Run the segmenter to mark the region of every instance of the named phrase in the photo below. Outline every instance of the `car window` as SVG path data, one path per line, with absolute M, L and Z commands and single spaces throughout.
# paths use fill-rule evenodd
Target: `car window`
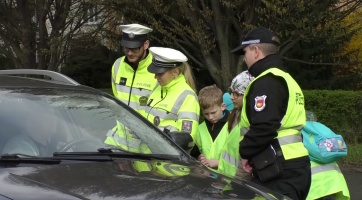
M 154 127 L 140 119 L 140 115 L 134 114 L 126 109 L 124 104 L 118 102 L 105 96 L 93 93 L 72 90 L 52 89 L 0 89 L 0 151 L 3 153 L 21 153 L 29 155 L 42 156 L 52 156 L 54 152 L 58 151 L 69 152 L 95 152 L 98 148 L 111 147 L 117 147 L 137 153 L 156 154 L 163 154 L 179 156 L 182 152 Z

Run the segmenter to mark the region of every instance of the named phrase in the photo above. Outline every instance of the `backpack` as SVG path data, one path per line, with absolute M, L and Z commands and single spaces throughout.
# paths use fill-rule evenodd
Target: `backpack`
M 311 121 L 307 121 L 305 127 L 302 129 L 303 141 L 304 146 L 306 147 L 309 153 L 310 160 L 320 163 L 325 164 L 331 163 L 336 161 L 340 158 L 347 155 L 347 148 L 344 140 L 341 135 L 336 134 L 330 129 L 326 126 L 318 122 Z

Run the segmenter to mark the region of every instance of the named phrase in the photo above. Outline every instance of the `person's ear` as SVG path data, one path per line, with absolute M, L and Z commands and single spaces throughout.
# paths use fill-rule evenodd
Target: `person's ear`
M 174 69 L 172 75 L 173 73 L 174 78 L 178 77 L 178 76 L 180 73 L 180 69 L 178 68 L 176 68 Z
M 226 104 L 224 103 L 222 103 L 221 106 L 222 111 L 224 111 L 226 108 Z
M 149 48 L 150 42 L 149 40 L 146 40 L 143 45 L 143 46 L 145 50 Z
M 260 53 L 261 53 L 260 50 L 258 46 L 254 46 L 254 59 L 257 59 L 258 58 Z

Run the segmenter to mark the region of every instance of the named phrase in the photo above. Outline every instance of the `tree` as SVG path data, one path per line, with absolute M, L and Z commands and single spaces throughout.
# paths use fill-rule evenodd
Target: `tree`
M 347 33 L 354 32 L 353 37 L 351 37 L 348 41 L 341 49 L 337 54 L 336 56 L 338 56 L 348 54 L 348 56 L 353 63 L 349 65 L 345 65 L 340 67 L 336 70 L 336 74 L 340 76 L 348 76 L 348 75 L 357 73 L 361 74 L 362 72 L 362 63 L 361 65 L 362 59 L 362 35 L 361 28 L 362 30 L 362 25 L 360 22 L 362 18 L 362 8 L 360 8 L 352 12 L 348 15 L 347 14 L 346 18 L 342 21 L 351 28 L 346 31 Z
M 118 13 L 118 18 L 126 17 L 128 22 L 145 24 L 155 29 L 154 39 L 165 45 L 176 48 L 184 52 L 191 61 L 203 69 L 207 69 L 217 85 L 225 90 L 229 85 L 233 77 L 242 70 L 246 68 L 241 57 L 228 53 L 238 45 L 247 31 L 256 26 L 261 26 L 269 28 L 279 35 L 283 41 L 280 52 L 286 59 L 290 59 L 294 62 L 306 61 L 312 64 L 322 61 L 302 60 L 297 57 L 288 58 L 292 49 L 300 42 L 310 42 L 317 37 L 333 40 L 330 35 L 331 31 L 340 28 L 342 19 L 349 13 L 361 5 L 361 0 L 326 0 L 322 1 L 316 0 L 303 1 L 295 0 L 214 0 L 210 1 L 204 0 L 180 0 L 176 1 L 160 0 L 135 0 L 131 2 L 126 0 L 108 0 L 106 6 Z M 329 21 L 329 26 L 326 26 Z
M 88 32 L 89 36 L 94 36 L 103 24 L 108 22 L 107 14 L 102 7 L 94 7 L 98 1 L 92 0 L 86 1 L 82 0 L 5 0 L 0 2 L 0 54 L 11 60 L 12 64 L 14 68 L 31 68 L 57 70 L 65 58 L 70 42 L 73 37 L 81 32 Z M 98 26 L 92 30 L 84 26 L 87 22 L 98 17 Z
M 86 35 L 72 39 L 67 58 L 66 59 L 64 65 L 61 69 L 61 73 L 73 78 L 75 80 L 81 84 L 96 88 L 110 88 L 111 86 L 110 77 L 112 66 L 114 62 L 119 56 L 116 52 L 112 52 L 106 47 L 100 44 L 99 39 L 95 38 L 91 38 Z

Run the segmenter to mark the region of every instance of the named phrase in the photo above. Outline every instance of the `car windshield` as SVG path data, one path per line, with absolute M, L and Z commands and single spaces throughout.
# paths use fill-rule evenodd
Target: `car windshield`
M 160 133 L 158 129 L 143 121 L 141 116 L 129 111 L 125 105 L 98 93 L 86 92 L 76 90 L 56 89 L 0 89 L 0 150 L 2 154 L 8 153 L 13 154 L 17 153 L 35 156 L 52 156 L 54 152 L 97 152 L 97 148 L 103 148 L 114 147 L 137 153 L 164 155 L 180 156 L 182 153 L 170 140 Z

